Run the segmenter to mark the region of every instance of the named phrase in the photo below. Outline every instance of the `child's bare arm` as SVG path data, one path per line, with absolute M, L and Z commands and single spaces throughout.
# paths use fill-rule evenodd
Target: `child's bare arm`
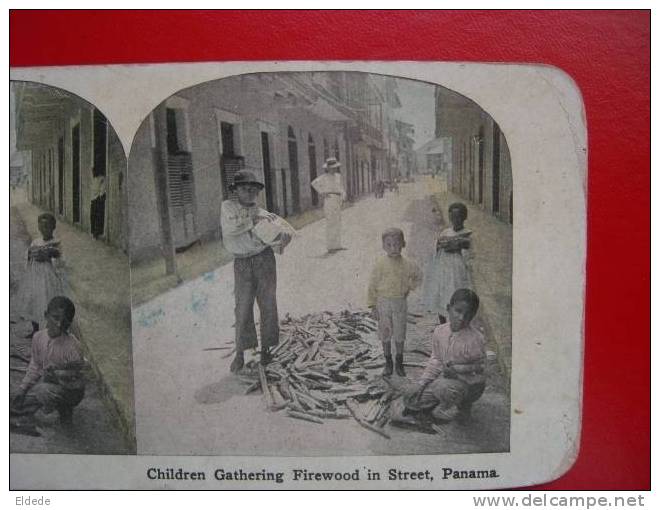
M 443 373 L 443 369 L 444 365 L 441 354 L 438 349 L 436 340 L 437 328 L 433 335 L 431 354 L 423 373 L 419 381 L 420 385 L 427 385 Z

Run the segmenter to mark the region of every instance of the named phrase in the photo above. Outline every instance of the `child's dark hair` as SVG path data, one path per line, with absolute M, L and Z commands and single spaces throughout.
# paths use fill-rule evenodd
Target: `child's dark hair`
M 50 213 L 46 212 L 41 214 L 38 217 L 38 222 L 42 221 L 43 220 L 47 220 L 52 226 L 54 230 L 56 227 L 57 222 L 55 216 Z
M 456 203 L 452 203 L 447 210 L 451 213 L 452 210 L 457 210 L 461 213 L 463 220 L 467 219 L 468 215 L 468 210 L 465 204 L 460 202 L 454 202 Z
M 47 313 L 51 312 L 57 309 L 63 310 L 65 317 L 70 324 L 72 322 L 76 312 L 74 303 L 68 298 L 64 296 L 56 296 L 49 301 L 46 312 Z
M 404 234 L 402 230 L 398 228 L 388 228 L 382 233 L 382 237 L 383 243 L 387 237 L 399 237 L 399 238 L 404 246 L 405 246 L 405 241 Z
M 477 294 L 473 291 L 465 288 L 461 288 L 456 290 L 452 295 L 450 299 L 449 306 L 453 306 L 458 302 L 463 302 L 469 305 L 473 317 L 475 316 L 478 310 L 479 306 L 479 298 Z

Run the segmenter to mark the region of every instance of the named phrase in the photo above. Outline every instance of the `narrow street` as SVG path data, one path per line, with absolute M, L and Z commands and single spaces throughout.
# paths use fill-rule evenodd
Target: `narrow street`
M 104 399 L 95 374 L 90 369 L 84 398 L 74 411 L 73 426 L 67 429 L 61 427 L 57 421 L 44 423 L 35 420 L 31 417 L 11 417 L 12 427 L 10 431 L 10 452 L 15 453 L 107 454 L 128 454 L 129 450 L 124 437 L 118 426 L 115 412 L 109 409 L 108 402 Z M 21 319 L 11 305 L 25 270 L 25 258 L 27 249 L 31 241 L 31 237 L 16 207 L 10 207 L 10 352 L 29 358 L 31 345 L 31 340 L 23 337 L 31 331 L 30 323 Z M 23 378 L 27 364 L 12 355 L 10 359 L 10 392 L 13 394 Z M 77 306 L 79 312 L 84 308 Z
M 258 391 L 245 397 L 245 386 L 229 370 L 230 350 L 204 350 L 230 346 L 234 336 L 233 268 L 227 264 L 133 309 L 133 341 L 135 369 L 137 444 L 139 454 L 205 455 L 327 455 L 425 454 L 509 451 L 509 403 L 506 383 L 496 362 L 489 367 L 489 382 L 485 395 L 474 405 L 472 421 L 466 425 L 448 424 L 443 427 L 444 434 L 431 435 L 387 426 L 392 438 L 388 440 L 362 428 L 352 420 L 328 420 L 322 425 L 294 420 L 281 413 L 268 412 Z M 418 183 L 402 184 L 400 193 L 387 193 L 383 199 L 366 198 L 343 211 L 343 245 L 348 249 L 325 257 L 324 220 L 304 227 L 282 256 L 278 256 L 278 305 L 281 319 L 287 314 L 295 317 L 314 312 L 365 308 L 367 283 L 372 265 L 381 252 L 381 233 L 386 227 L 399 226 L 408 234 L 412 224 L 401 220 L 412 200 L 423 198 L 433 192 L 429 179 L 420 178 Z M 428 343 L 436 318 L 424 315 L 408 328 L 408 349 Z M 409 298 L 411 312 L 419 312 L 418 292 Z M 414 382 L 422 368 L 410 368 L 407 379 Z

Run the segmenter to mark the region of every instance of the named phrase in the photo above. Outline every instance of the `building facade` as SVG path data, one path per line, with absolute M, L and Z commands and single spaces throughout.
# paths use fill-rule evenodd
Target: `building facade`
M 418 173 L 429 174 L 436 176 L 446 176 L 451 166 L 451 138 L 447 137 L 435 138 L 427 142 L 415 150 L 415 155 Z
M 52 212 L 57 218 L 90 233 L 91 229 L 91 202 L 93 198 L 93 175 L 104 175 L 106 194 L 105 207 L 101 225 L 102 231 L 100 239 L 126 252 L 128 241 L 126 214 L 127 201 L 125 192 L 126 170 L 126 158 L 119 139 L 103 114 L 92 105 L 76 96 L 56 88 L 28 82 L 13 82 L 15 98 L 16 149 L 23 152 L 23 171 L 27 175 L 26 192 L 27 200 L 46 211 Z
M 436 138 L 450 139 L 451 160 L 448 166 L 448 189 L 507 223 L 513 223 L 513 191 L 511 159 L 509 149 L 505 138 L 495 120 L 475 103 L 462 95 L 441 87 L 436 88 Z
M 134 263 L 162 255 L 164 246 L 172 245 L 175 250 L 182 250 L 195 243 L 221 239 L 220 208 L 222 201 L 232 196 L 229 188 L 237 169 L 250 169 L 265 183 L 265 189 L 260 198 L 264 207 L 284 217 L 290 217 L 320 206 L 321 202 L 310 182 L 324 171 L 322 165 L 328 157 L 339 159 L 349 201 L 372 191 L 375 179 L 395 172 L 388 148 L 396 145 L 388 139 L 389 125 L 394 124 L 393 109 L 400 107 L 393 78 L 377 77 L 362 73 L 262 73 L 237 76 L 205 83 L 179 92 L 165 101 L 141 126 L 133 142 L 129 162 L 129 203 L 131 218 L 130 252 Z
M 417 162 L 415 153 L 413 149 L 414 145 L 414 125 L 400 120 L 395 120 L 396 132 L 396 137 L 398 169 L 397 177 L 406 180 L 416 173 L 417 167 Z

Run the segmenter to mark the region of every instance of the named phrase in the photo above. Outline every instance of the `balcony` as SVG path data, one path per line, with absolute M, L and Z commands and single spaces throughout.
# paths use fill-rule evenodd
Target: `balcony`
M 370 124 L 365 119 L 357 119 L 357 126 L 353 126 L 350 130 L 350 137 L 353 142 L 362 142 L 366 144 L 382 148 L 383 144 L 383 135 L 380 129 Z

